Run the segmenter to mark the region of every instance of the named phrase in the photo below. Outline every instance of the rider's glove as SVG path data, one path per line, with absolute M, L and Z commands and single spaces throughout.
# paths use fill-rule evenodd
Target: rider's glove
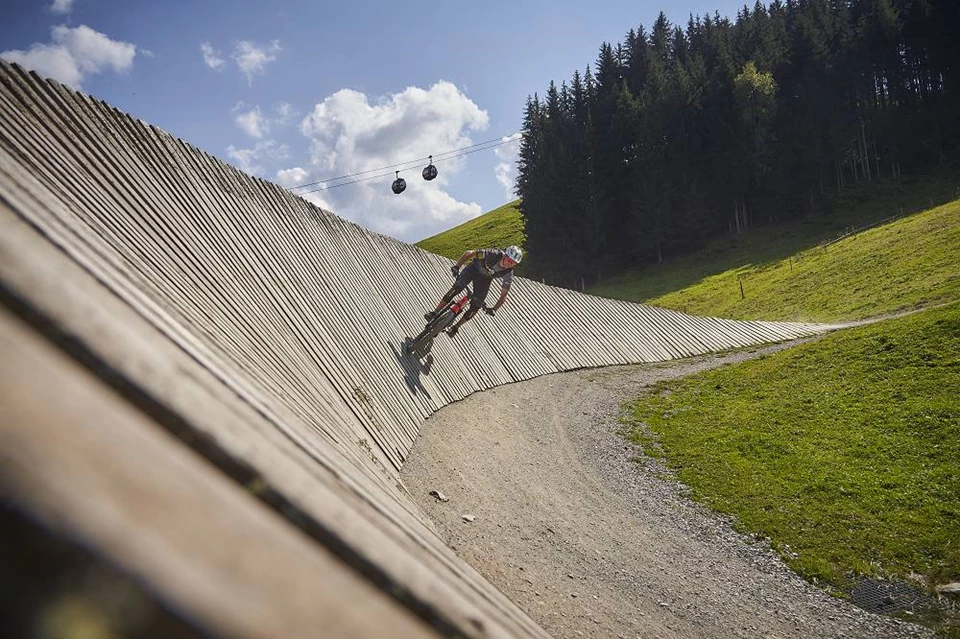
M 458 278 L 460 273 L 460 269 L 455 265 L 454 265 L 450 267 L 450 271 L 452 274 L 454 278 Z
M 493 316 L 495 315 L 495 309 L 494 309 L 490 307 L 484 307 L 484 310 L 488 315 Z

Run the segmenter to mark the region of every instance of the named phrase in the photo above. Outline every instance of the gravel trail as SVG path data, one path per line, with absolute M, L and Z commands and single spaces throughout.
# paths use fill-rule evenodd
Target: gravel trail
M 926 629 L 869 613 L 826 594 L 792 573 L 766 544 L 736 533 L 726 519 L 688 499 L 685 488 L 649 459 L 642 466 L 630 460 L 639 454 L 617 434 L 620 402 L 636 396 L 647 384 L 771 352 L 786 345 L 654 365 L 612 367 L 552 375 L 475 394 L 434 414 L 426 423 L 402 471 L 403 480 L 443 540 L 557 639 L 583 637 L 762 637 L 766 638 L 857 637 L 931 637 Z M 428 494 L 434 489 L 450 499 L 443 503 Z M 471 523 L 462 519 L 464 513 L 476 517 Z

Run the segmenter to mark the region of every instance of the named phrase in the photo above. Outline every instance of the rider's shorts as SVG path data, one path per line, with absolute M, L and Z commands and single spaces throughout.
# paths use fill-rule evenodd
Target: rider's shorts
M 455 294 L 461 292 L 469 283 L 473 282 L 473 298 L 471 301 L 471 307 L 478 306 L 484 302 L 487 296 L 492 279 L 484 275 L 481 271 L 477 261 L 472 261 L 469 265 L 462 269 L 454 285 L 455 290 Z

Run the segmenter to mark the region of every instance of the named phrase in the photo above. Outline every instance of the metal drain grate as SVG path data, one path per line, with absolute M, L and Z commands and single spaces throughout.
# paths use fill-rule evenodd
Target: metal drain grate
M 881 614 L 889 615 L 905 611 L 915 612 L 936 604 L 935 598 L 905 583 L 864 579 L 851 591 L 851 599 L 854 604 L 868 611 Z

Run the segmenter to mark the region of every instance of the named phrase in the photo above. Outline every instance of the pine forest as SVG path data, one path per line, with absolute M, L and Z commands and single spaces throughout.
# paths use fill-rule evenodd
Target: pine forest
M 685 26 L 671 24 L 662 12 L 649 28 L 632 27 L 621 44 L 602 43 L 597 61 L 558 86 L 552 81 L 544 94 L 529 97 L 525 106 L 517 184 L 534 275 L 552 284 L 574 286 L 695 248 L 716 236 L 802 216 L 829 215 L 831 198 L 853 184 L 891 180 L 953 162 L 960 151 L 960 3 L 956 0 L 778 0 L 741 9 L 735 21 L 721 16 L 691 17 Z

